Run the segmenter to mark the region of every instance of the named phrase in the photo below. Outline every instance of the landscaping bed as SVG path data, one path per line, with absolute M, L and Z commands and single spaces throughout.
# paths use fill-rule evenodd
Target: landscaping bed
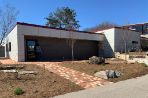
M 128 64 L 121 62 L 120 64 L 119 62 L 115 63 L 116 62 L 111 63 L 96 65 L 98 64 L 90 64 L 85 61 L 79 61 L 73 62 L 73 63 L 69 61 L 64 61 L 66 62 L 62 62 L 61 65 L 65 67 L 72 68 L 70 69 L 78 70 L 78 71 L 86 73 L 93 76 L 95 75 L 93 74 L 99 71 L 110 70 L 116 70 L 121 72 L 123 74 L 119 77 L 117 78 L 113 78 L 107 79 L 112 82 L 116 82 L 132 78 L 138 77 L 143 75 L 148 74 L 148 67 L 146 67 L 142 64 L 137 64 L 139 63 L 133 64 Z
M 24 68 L 20 70 L 36 71 L 38 72 L 37 75 L 26 75 L 21 77 L 23 78 L 19 79 L 16 79 L 13 75 L 13 73 L 10 73 L 6 75 L 3 74 L 5 73 L 0 73 L 0 98 L 48 98 L 54 96 L 63 94 L 75 91 L 81 90 L 84 89 L 68 80 L 61 77 L 53 73 L 48 71 L 43 68 L 36 65 L 31 65 L 27 64 L 29 65 L 24 65 Z M 14 92 L 16 89 L 17 88 L 21 88 L 25 93 L 21 95 L 15 95 Z M 1 64 L 0 66 L 7 66 Z M 18 65 L 12 65 L 15 66 L 20 66 Z

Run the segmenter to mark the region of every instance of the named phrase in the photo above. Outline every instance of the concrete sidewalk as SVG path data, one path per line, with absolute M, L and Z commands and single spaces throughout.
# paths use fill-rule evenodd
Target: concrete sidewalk
M 55 98 L 148 98 L 148 75 L 146 75 L 144 76 L 132 79 L 127 80 L 112 84 L 101 87 L 97 87 L 89 89 L 84 90 L 77 92 L 69 93 L 67 94 L 54 97 Z

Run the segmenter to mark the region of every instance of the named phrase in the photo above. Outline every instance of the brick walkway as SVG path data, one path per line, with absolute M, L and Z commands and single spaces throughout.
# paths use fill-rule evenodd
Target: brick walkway
M 89 75 L 75 70 L 61 66 L 60 67 L 60 62 L 18 62 L 20 63 L 7 59 L 3 60 L 0 60 L 1 63 L 4 64 L 37 64 L 39 66 L 44 67 L 50 71 L 56 74 L 69 80 L 84 88 L 90 88 L 98 86 L 102 86 L 110 83 L 112 82 L 109 82 L 103 79 Z

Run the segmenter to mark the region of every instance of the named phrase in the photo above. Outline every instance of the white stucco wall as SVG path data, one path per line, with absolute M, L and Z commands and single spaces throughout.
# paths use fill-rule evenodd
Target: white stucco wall
M 17 37 L 18 39 L 17 34 L 17 26 L 15 26 L 13 30 L 9 33 L 5 39 L 6 43 L 5 41 L 5 48 L 7 43 L 8 45 L 8 49 L 9 47 L 9 42 L 11 42 L 11 51 L 6 51 L 6 47 L 5 50 L 6 57 L 7 57 L 13 60 L 18 61 L 18 41 Z
M 114 48 L 115 44 L 114 46 L 115 42 L 114 41 L 115 37 L 114 39 L 115 31 L 115 29 L 113 28 L 111 29 L 109 29 L 96 32 L 97 33 L 103 33 L 105 36 L 103 44 L 105 45 L 103 45 L 104 51 L 104 53 L 103 53 L 105 57 L 110 57 L 114 55 L 113 51 L 114 53 L 114 50 L 115 46 Z
M 136 41 L 139 43 L 136 45 L 136 49 L 139 50 L 140 48 L 140 33 L 138 32 L 128 30 L 117 28 L 113 28 L 109 29 L 96 32 L 97 33 L 103 33 L 105 35 L 104 46 L 104 56 L 106 57 L 110 57 L 114 56 L 114 52 L 124 52 L 125 48 L 125 44 L 124 39 L 126 40 L 127 47 L 127 51 L 130 51 L 133 47 L 132 41 Z

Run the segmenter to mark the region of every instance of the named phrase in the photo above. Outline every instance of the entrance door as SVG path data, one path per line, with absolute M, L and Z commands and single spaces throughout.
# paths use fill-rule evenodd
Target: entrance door
M 26 40 L 26 59 L 29 61 L 35 61 L 36 59 L 36 40 Z

